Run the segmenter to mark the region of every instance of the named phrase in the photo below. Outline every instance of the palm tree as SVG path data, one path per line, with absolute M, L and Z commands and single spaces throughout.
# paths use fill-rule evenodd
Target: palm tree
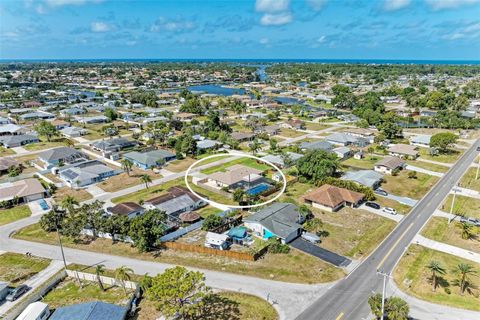
M 100 275 L 102 275 L 105 271 L 104 267 L 106 267 L 102 264 L 98 264 L 97 266 L 96 264 L 95 272 L 97 280 L 99 287 L 102 291 L 105 291 L 105 289 L 101 280 Z
M 133 270 L 130 268 L 125 266 L 121 266 L 115 270 L 115 280 L 120 283 L 121 287 L 122 286 L 125 293 L 125 295 L 127 295 L 126 286 L 126 281 L 128 281 L 130 280 L 132 275 L 133 275 Z
M 140 179 L 145 185 L 146 189 L 148 189 L 149 182 L 150 184 L 152 181 L 149 175 L 145 174 L 143 174 L 140 178 Z
M 461 222 L 456 224 L 457 226 L 460 230 L 462 239 L 468 240 L 471 239 L 474 235 L 474 226 L 470 224 L 465 222 Z
M 441 274 L 442 275 L 446 273 L 446 270 L 441 266 L 440 262 L 436 261 L 437 260 L 433 260 L 429 262 L 430 263 L 426 266 L 432 273 L 432 291 L 434 291 L 435 293 L 436 290 L 438 279 L 437 275 Z
M 133 163 L 128 159 L 122 159 L 121 161 L 122 169 L 126 171 L 128 176 L 130 176 L 130 172 L 133 166 Z
M 472 265 L 467 264 L 463 263 L 459 263 L 453 271 L 455 274 L 459 275 L 459 279 L 455 280 L 455 285 L 458 285 L 460 288 L 460 292 L 462 296 L 468 287 L 471 287 L 471 283 L 468 279 L 470 275 L 476 275 L 477 272 Z
M 79 203 L 73 196 L 69 195 L 67 195 L 61 200 L 61 204 L 62 208 L 66 209 L 70 215 L 74 213 L 73 212 L 74 207 L 79 205 Z
M 249 148 L 253 155 L 255 155 L 260 148 L 261 147 L 259 141 L 256 139 L 254 139 L 250 144 Z

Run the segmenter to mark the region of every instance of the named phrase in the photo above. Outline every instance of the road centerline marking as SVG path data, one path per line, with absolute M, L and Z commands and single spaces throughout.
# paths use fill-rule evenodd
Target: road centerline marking
M 414 224 L 413 221 L 407 228 L 396 241 L 384 257 L 380 262 L 378 266 L 377 267 L 377 271 L 385 261 L 393 251 L 398 244 L 403 238 L 405 235 L 410 229 Z
M 342 311 L 337 317 L 335 320 L 339 320 L 343 317 L 344 313 Z

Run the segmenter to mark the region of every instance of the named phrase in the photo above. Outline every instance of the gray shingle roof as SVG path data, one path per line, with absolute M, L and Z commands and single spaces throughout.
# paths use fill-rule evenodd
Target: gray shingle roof
M 365 186 L 369 187 L 373 187 L 383 176 L 383 175 L 379 173 L 372 170 L 362 170 L 358 171 L 352 171 L 346 172 L 344 176 L 340 179 L 345 180 L 353 181 Z
M 40 158 L 46 161 L 55 161 L 72 157 L 80 157 L 78 158 L 84 157 L 83 153 L 77 150 L 71 148 L 65 147 L 60 147 L 56 148 L 50 149 L 39 154 L 39 158 Z
M 102 302 L 98 301 L 91 301 L 93 302 L 88 302 L 57 308 L 49 319 L 52 320 L 102 320 L 106 319 L 111 320 L 124 320 L 128 310 L 124 307 L 112 304 Z

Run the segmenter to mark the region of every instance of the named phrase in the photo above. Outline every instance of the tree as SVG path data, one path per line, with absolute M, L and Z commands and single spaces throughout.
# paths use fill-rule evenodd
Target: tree
M 334 175 L 336 171 L 339 166 L 338 159 L 336 155 L 322 150 L 313 150 L 306 153 L 304 157 L 300 158 L 297 162 L 297 167 L 300 175 L 304 177 L 309 180 L 315 181 L 330 177 Z
M 455 225 L 460 229 L 462 239 L 468 240 L 473 238 L 475 233 L 474 232 L 474 226 L 466 222 L 459 222 Z
M 158 243 L 159 239 L 165 232 L 165 227 L 166 215 L 157 209 L 152 210 L 147 210 L 141 215 L 130 219 L 128 234 L 137 249 L 141 252 L 150 251 Z
M 146 293 L 147 298 L 155 302 L 158 310 L 167 318 L 171 318 L 175 316 L 181 319 L 194 318 L 194 316 L 200 313 L 204 305 L 204 300 L 211 295 L 211 289 L 204 284 L 204 276 L 201 272 L 195 271 L 190 271 L 183 267 L 177 266 L 173 268 L 166 269 L 164 273 L 158 275 L 152 278 L 151 286 L 147 288 Z
M 94 240 L 97 238 L 98 232 L 101 228 L 102 223 L 104 219 L 103 216 L 103 202 L 96 200 L 91 203 L 86 203 L 79 207 L 78 210 L 80 217 L 84 219 L 84 227 L 90 229 L 92 233 L 92 236 Z M 74 218 L 79 218 L 77 217 L 71 217 Z
M 417 172 L 415 171 L 409 171 L 407 175 L 409 179 L 417 179 Z
M 392 112 L 388 112 L 382 116 L 381 123 L 377 125 L 377 127 L 384 136 L 388 139 L 392 139 L 397 137 L 401 135 L 402 133 L 402 129 L 397 123 L 397 116 Z
M 240 189 L 242 188 L 238 188 L 234 190 L 233 195 L 233 200 L 240 203 L 242 201 L 245 194 L 244 190 Z
M 409 311 L 409 307 L 407 303 L 402 299 L 398 297 L 391 297 L 385 300 L 385 306 L 386 318 L 390 320 L 407 320 L 408 318 Z
M 191 155 L 194 156 L 197 150 L 197 144 L 195 140 L 192 136 L 193 135 L 185 135 L 181 141 L 181 149 L 180 147 L 181 152 L 187 155 Z
M 472 276 L 477 274 L 477 272 L 472 265 L 467 264 L 463 263 L 461 263 L 456 266 L 456 268 L 452 271 L 460 277 L 454 282 L 454 285 L 459 286 L 461 295 L 463 295 L 465 291 L 467 291 L 472 285 L 472 284 L 469 280 L 469 276 Z
M 210 214 L 212 215 L 207 216 L 204 221 L 202 226 L 202 230 L 204 230 L 208 231 L 213 229 L 223 224 L 223 219 L 219 216 L 214 214 Z
M 271 149 L 274 153 L 276 151 L 278 147 L 278 143 L 276 139 L 272 138 L 269 141 L 270 147 L 270 151 Z
M 122 215 L 110 215 L 103 219 L 100 226 L 100 230 L 104 233 L 109 234 L 112 240 L 112 243 L 115 243 L 116 239 L 116 235 L 120 235 L 120 238 L 124 238 L 128 232 L 129 222 L 129 217 Z
M 104 112 L 104 116 L 108 118 L 109 120 L 109 122 L 115 121 L 118 117 L 118 113 L 114 110 L 111 108 L 106 108 Z
M 258 139 L 254 138 L 254 140 L 249 144 L 249 148 L 253 155 L 255 155 L 261 147 L 261 145 Z
M 437 284 L 438 282 L 437 275 L 442 275 L 446 273 L 446 270 L 441 266 L 440 262 L 436 261 L 437 260 L 433 260 L 429 262 L 430 263 L 426 266 L 432 273 L 432 278 L 431 276 L 432 282 L 432 291 L 436 291 Z
M 79 205 L 78 201 L 72 196 L 71 195 L 67 195 L 61 200 L 60 204 L 63 209 L 67 210 L 67 211 L 70 215 L 74 215 L 73 214 L 74 207 Z
M 35 131 L 41 136 L 44 136 L 47 140 L 49 143 L 53 136 L 58 136 L 59 134 L 54 125 L 44 120 L 38 124 L 34 127 Z
M 149 185 L 149 183 L 153 182 L 152 181 L 151 178 L 148 174 L 144 174 L 140 176 L 140 181 L 145 184 L 146 189 L 148 189 Z
M 133 166 L 133 162 L 128 159 L 122 159 L 121 161 L 122 169 L 126 171 L 128 176 L 130 176 L 130 172 Z
M 444 153 L 448 151 L 448 149 L 453 146 L 452 145 L 456 143 L 458 136 L 450 132 L 441 132 L 443 133 L 438 133 L 432 136 L 430 140 L 430 147 L 433 148 L 437 148 L 440 152 Z
M 120 268 L 115 269 L 115 279 L 122 287 L 124 291 L 125 295 L 127 295 L 126 285 L 126 281 L 130 281 L 131 277 L 134 273 L 132 269 L 128 267 L 124 266 L 118 267 Z
M 95 271 L 97 282 L 99 286 L 99 288 L 103 291 L 105 291 L 105 289 L 104 287 L 100 276 L 105 273 L 105 266 L 102 264 L 97 264 L 95 267 Z
M 382 306 L 382 295 L 378 293 L 376 293 L 368 298 L 368 303 L 370 307 L 372 313 L 375 317 L 377 319 L 381 317 L 382 313 L 381 304 Z

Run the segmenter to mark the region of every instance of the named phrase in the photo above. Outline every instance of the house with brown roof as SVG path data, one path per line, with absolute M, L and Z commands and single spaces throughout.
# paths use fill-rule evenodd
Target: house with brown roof
M 345 206 L 356 207 L 364 200 L 364 194 L 352 191 L 327 184 L 325 184 L 309 193 L 303 196 L 304 202 L 311 205 L 315 208 L 331 212 L 337 211 Z
M 403 169 L 405 167 L 406 163 L 404 160 L 398 157 L 390 156 L 388 156 L 375 163 L 374 168 L 375 171 L 385 174 L 390 174 L 390 175 L 395 171 Z
M 231 166 L 224 172 L 219 171 L 212 174 L 208 176 L 208 185 L 215 187 L 215 186 L 220 189 L 225 187 L 229 189 L 243 188 L 245 186 L 252 183 L 256 183 L 262 178 L 261 174 L 263 171 L 243 165 L 237 164 L 232 166 Z
M 174 117 L 176 120 L 183 121 L 187 122 L 193 120 L 195 118 L 196 114 L 184 112 L 182 112 L 175 114 Z
M 133 202 L 123 202 L 125 203 L 120 203 L 112 207 L 107 208 L 107 210 L 110 214 L 115 215 L 119 215 L 126 216 L 130 219 L 143 214 L 145 210 L 146 209 L 141 206 Z
M 298 129 L 303 129 L 305 128 L 305 124 L 304 121 L 297 119 L 290 119 L 284 122 L 285 123 L 280 124 L 281 127 L 291 129 L 297 130 Z
M 10 157 L 4 157 L 0 158 L 0 174 L 6 173 L 11 167 L 15 167 L 19 165 L 19 164 L 14 158 Z
M 0 184 L 0 201 L 11 201 L 17 198 L 19 203 L 25 203 L 36 200 L 43 199 L 47 194 L 45 189 L 42 185 L 38 180 L 33 178 Z
M 419 153 L 416 146 L 404 144 L 397 144 L 392 146 L 387 150 L 389 153 L 389 155 L 394 156 L 400 157 L 408 159 L 415 159 L 418 157 Z

